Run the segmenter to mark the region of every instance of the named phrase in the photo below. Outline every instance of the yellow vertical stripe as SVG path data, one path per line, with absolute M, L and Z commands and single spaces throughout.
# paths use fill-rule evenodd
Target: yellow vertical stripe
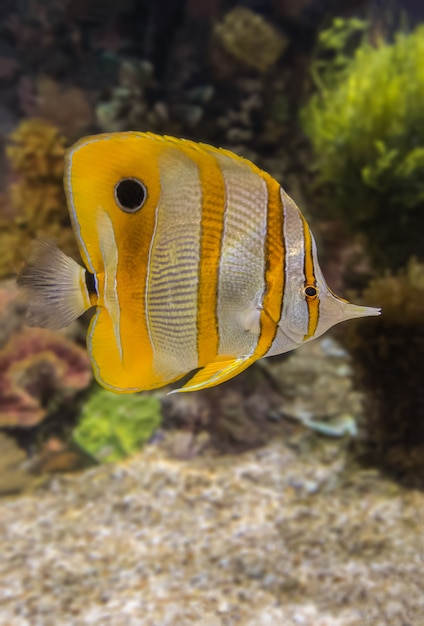
M 269 350 L 275 338 L 282 312 L 285 281 L 285 260 L 286 254 L 284 242 L 284 232 L 283 228 L 284 214 L 279 184 L 268 174 L 261 172 L 266 182 L 268 191 L 267 224 L 267 231 L 265 241 L 265 291 L 260 319 L 260 335 L 254 355 L 255 359 L 260 358 Z
M 314 269 L 313 249 L 311 232 L 307 223 L 303 215 L 301 213 L 302 225 L 303 223 L 304 247 L 304 268 L 305 280 L 304 287 L 316 287 L 316 279 Z M 308 309 L 308 327 L 307 332 L 304 337 L 304 340 L 311 338 L 315 333 L 318 325 L 319 315 L 319 299 L 318 295 L 312 296 L 312 297 L 305 295 Z

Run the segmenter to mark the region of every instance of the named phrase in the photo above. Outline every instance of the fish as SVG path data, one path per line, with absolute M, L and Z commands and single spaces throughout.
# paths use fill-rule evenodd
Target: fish
M 87 347 L 95 377 L 102 386 L 119 394 L 155 389 L 175 382 L 193 371 L 193 376 L 174 392 L 187 392 L 208 388 L 233 378 L 259 359 L 284 353 L 318 337 L 335 324 L 349 319 L 381 314 L 378 308 L 355 305 L 335 295 L 327 285 L 319 265 L 315 240 L 298 206 L 273 177 L 248 160 L 227 150 L 188 140 L 142 132 L 129 131 L 84 137 L 66 151 L 64 182 L 69 213 L 84 267 L 58 249 L 52 242 L 35 242 L 18 280 L 28 302 L 28 324 L 55 329 L 64 328 L 90 308 L 95 308 L 87 333 Z

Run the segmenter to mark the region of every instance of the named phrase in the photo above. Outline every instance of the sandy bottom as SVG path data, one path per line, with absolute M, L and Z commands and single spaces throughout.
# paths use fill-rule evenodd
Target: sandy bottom
M 144 452 L 119 466 L 101 466 L 78 475 L 55 478 L 35 494 L 0 502 L 0 624 L 7 626 L 107 625 L 183 626 L 190 623 L 205 626 L 267 626 L 276 625 L 327 626 L 419 626 L 424 624 L 424 496 L 420 491 L 405 490 L 373 470 L 348 472 L 339 442 L 330 442 L 317 454 L 302 455 L 282 441 L 274 441 L 261 449 L 236 456 L 205 456 L 183 461 L 170 458 L 163 446 L 150 445 Z

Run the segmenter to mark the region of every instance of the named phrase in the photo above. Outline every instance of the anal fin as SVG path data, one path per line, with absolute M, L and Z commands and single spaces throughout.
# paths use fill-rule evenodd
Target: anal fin
M 171 391 L 170 394 L 175 393 L 196 391 L 218 385 L 234 377 L 249 367 L 255 359 L 250 356 L 246 357 L 234 358 L 212 362 L 201 369 L 181 388 Z

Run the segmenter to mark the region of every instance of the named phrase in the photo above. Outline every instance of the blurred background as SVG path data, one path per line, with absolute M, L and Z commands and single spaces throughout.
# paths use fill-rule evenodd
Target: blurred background
M 356 538 L 348 552 L 366 560 L 381 554 L 397 582 L 402 579 L 408 561 L 394 555 L 395 547 L 423 562 L 418 530 L 424 467 L 424 4 L 413 0 L 0 0 L 0 493 L 11 521 L 26 515 L 37 517 L 37 502 L 48 496 L 50 508 L 69 490 L 81 499 L 88 475 L 101 484 L 105 499 L 118 467 L 131 467 L 176 475 L 194 468 L 207 483 L 215 465 L 230 482 L 239 463 L 248 463 L 252 473 L 264 471 L 264 485 L 299 506 L 320 509 L 324 522 L 308 534 L 330 542 L 327 493 L 341 500 L 333 518 L 344 519 Z M 248 371 L 215 389 L 169 397 L 169 389 L 118 397 L 98 387 L 94 380 L 84 344 L 89 315 L 60 333 L 25 327 L 25 308 L 14 280 L 33 238 L 54 240 L 65 253 L 80 259 L 67 210 L 62 182 L 64 150 L 86 133 L 144 130 L 212 143 L 243 155 L 274 176 L 299 205 L 315 234 L 324 275 L 333 291 L 364 305 L 383 307 L 383 317 L 349 322 L 295 352 L 256 363 Z M 322 591 L 323 572 L 312 605 L 321 609 L 299 609 L 299 620 L 271 612 L 293 594 L 308 595 L 307 574 L 275 574 L 275 562 L 269 566 L 277 578 L 252 599 L 268 592 L 266 608 L 256 619 L 253 607 L 238 616 L 210 601 L 192 623 L 185 614 L 135 617 L 133 624 L 340 624 L 422 624 L 417 603 L 408 610 L 384 591 L 369 607 L 351 579 L 334 613 L 322 609 L 336 600 Z M 252 574 L 243 560 L 225 582 L 230 589 L 245 589 L 244 576 L 260 586 L 270 573 L 266 566 Z M 390 526 L 393 541 L 386 545 L 376 527 L 359 540 L 352 529 L 366 528 L 367 511 L 375 508 Z M 313 548 L 291 544 L 294 535 L 283 537 L 277 527 L 257 532 L 278 532 L 265 552 L 289 550 L 294 562 Z M 118 593 L 116 614 L 111 610 L 92 619 L 97 623 L 120 624 L 126 614 Z M 146 478 L 143 487 L 163 514 L 170 505 Z M 398 593 L 413 603 L 419 585 L 412 572 L 408 587 Z M 82 621 L 72 621 L 62 603 L 63 623 L 93 623 L 76 612 Z M 24 621 L 40 608 L 36 601 L 18 617 Z M 32 502 L 31 509 L 17 510 L 24 494 Z M 328 577 L 336 588 L 340 562 Z M 71 603 L 83 593 L 76 582 Z M 275 484 L 277 470 L 288 491 Z M 125 498 L 125 479 L 122 489 L 110 497 Z M 342 605 L 357 612 L 339 616 Z M 196 508 L 203 490 L 191 496 Z M 358 613 L 362 599 L 367 612 Z M 314 494 L 323 499 L 308 503 Z M 364 511 L 359 503 L 369 497 Z

